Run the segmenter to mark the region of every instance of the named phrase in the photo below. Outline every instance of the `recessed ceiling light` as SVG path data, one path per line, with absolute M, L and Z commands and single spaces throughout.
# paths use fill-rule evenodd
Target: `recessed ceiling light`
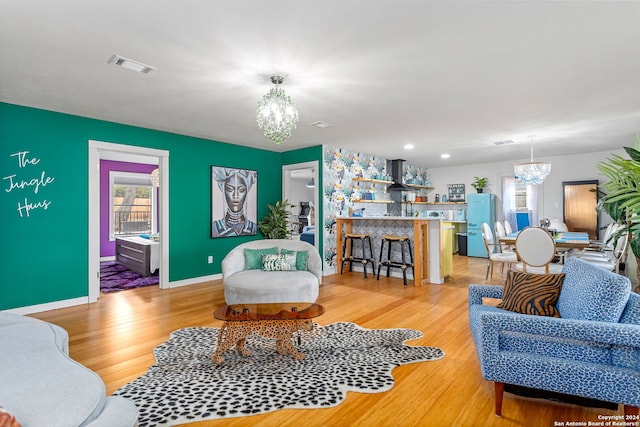
M 407 143 L 409 144 L 405 144 L 404 147 L 405 150 L 411 150 L 415 148 L 414 144 L 413 144 Z
M 315 121 L 317 122 L 310 123 L 310 125 L 323 129 L 332 127 L 335 125 L 326 122 L 320 121 Z
M 442 153 L 440 157 L 443 159 L 447 159 L 450 158 L 450 154 L 446 153 Z
M 108 63 L 112 63 L 117 66 L 140 73 L 147 74 L 152 71 L 158 69 L 152 66 L 117 55 L 113 55 L 108 61 Z

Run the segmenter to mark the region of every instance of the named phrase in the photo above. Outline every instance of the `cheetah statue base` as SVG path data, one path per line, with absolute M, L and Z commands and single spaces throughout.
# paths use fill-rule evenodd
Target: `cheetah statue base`
M 295 360 L 300 360 L 304 359 L 305 355 L 297 350 L 292 343 L 293 334 L 300 330 L 312 331 L 313 327 L 313 322 L 309 319 L 303 320 L 263 320 L 241 321 L 228 321 L 224 323 L 220 329 L 218 336 L 218 342 L 216 350 L 211 357 L 212 361 L 217 364 L 223 363 L 224 359 L 223 354 L 235 346 L 239 353 L 243 356 L 250 356 L 252 353 L 245 347 L 246 339 L 254 332 L 263 337 L 276 339 L 276 349 L 279 354 L 290 354 Z

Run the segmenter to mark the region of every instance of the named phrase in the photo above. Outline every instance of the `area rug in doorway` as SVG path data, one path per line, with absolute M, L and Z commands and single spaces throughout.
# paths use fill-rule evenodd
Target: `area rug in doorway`
M 105 261 L 100 263 L 100 286 L 101 292 L 107 293 L 147 286 L 159 285 L 159 279 L 157 271 L 154 275 L 146 277 L 130 270 L 114 261 Z
M 301 343 L 296 347 L 307 356 L 301 361 L 276 353 L 274 340 L 253 335 L 247 339 L 246 348 L 254 353 L 248 357 L 240 356 L 235 348 L 225 353 L 225 361 L 219 366 L 210 361 L 210 356 L 215 350 L 219 328 L 193 327 L 178 330 L 172 333 L 169 340 L 154 349 L 155 364 L 144 375 L 120 388 L 115 394 L 131 399 L 138 406 L 140 427 L 169 426 L 198 421 L 261 414 L 281 409 L 304 408 L 324 408 L 336 406 L 343 402 L 347 392 L 378 393 L 390 390 L 394 386 L 393 367 L 411 363 L 437 360 L 444 357 L 444 351 L 435 347 L 405 345 L 405 341 L 421 337 L 423 333 L 412 329 L 365 329 L 353 323 L 339 322 L 301 332 Z

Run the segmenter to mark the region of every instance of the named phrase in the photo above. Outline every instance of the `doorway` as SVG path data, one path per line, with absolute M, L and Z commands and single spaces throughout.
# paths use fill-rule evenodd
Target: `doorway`
M 318 174 L 319 161 L 311 161 L 302 163 L 287 165 L 282 166 L 282 174 L 283 178 L 282 185 L 282 198 L 288 200 L 294 207 L 290 210 L 291 229 L 299 235 L 303 231 L 305 226 L 314 228 L 313 244 L 320 253 L 320 245 L 319 241 L 322 237 L 322 228 L 319 222 L 319 197 L 321 185 L 318 181 L 319 173 Z
M 89 215 L 88 246 L 88 299 L 90 303 L 97 301 L 100 295 L 100 186 L 99 167 L 101 159 L 126 161 L 136 163 L 154 164 L 158 166 L 160 178 L 159 228 L 161 236 L 159 246 L 160 254 L 159 285 L 161 289 L 169 288 L 169 266 L 168 259 L 169 237 L 169 191 L 168 187 L 169 179 L 169 151 L 89 140 L 88 145 L 89 150 L 88 175 L 88 211 Z
M 589 239 L 598 240 L 598 226 L 597 195 L 598 180 L 588 180 L 586 181 L 575 181 L 563 182 L 563 203 L 564 221 L 570 231 L 589 233 Z

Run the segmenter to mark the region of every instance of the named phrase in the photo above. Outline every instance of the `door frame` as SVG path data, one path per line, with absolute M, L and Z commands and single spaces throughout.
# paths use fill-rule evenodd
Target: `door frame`
M 287 172 L 291 172 L 292 170 L 307 169 L 311 168 L 313 171 L 313 177 L 315 184 L 313 199 L 315 204 L 314 215 L 315 233 L 314 246 L 320 253 L 320 240 L 322 237 L 322 232 L 323 228 L 319 221 L 319 214 L 320 210 L 319 205 L 319 197 L 321 185 L 319 181 L 319 161 L 315 160 L 301 163 L 282 165 L 282 198 L 287 199 L 288 192 L 290 189 L 290 184 Z
M 100 264 L 100 159 L 113 155 L 122 155 L 132 162 L 148 163 L 154 160 L 159 167 L 160 175 L 159 232 L 161 237 L 159 245 L 161 255 L 160 259 L 159 286 L 163 290 L 169 288 L 169 151 L 93 140 L 88 140 L 88 213 L 89 217 L 88 226 L 88 303 L 96 302 L 100 295 L 100 282 L 99 278 Z

